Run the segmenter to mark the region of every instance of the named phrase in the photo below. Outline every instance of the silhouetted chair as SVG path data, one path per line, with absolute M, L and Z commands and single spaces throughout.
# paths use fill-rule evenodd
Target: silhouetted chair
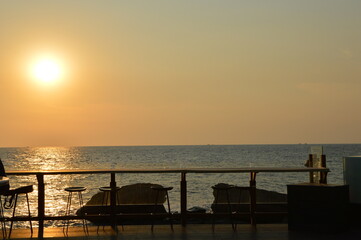
M 217 214 L 224 215 L 224 214 L 228 214 L 232 225 L 232 229 L 236 231 L 237 225 L 237 221 L 234 221 L 234 215 L 237 216 L 240 212 L 240 208 L 242 192 L 244 191 L 248 191 L 250 196 L 251 191 L 251 187 L 242 187 L 233 185 L 223 184 L 218 184 L 214 186 L 211 187 L 214 191 L 215 196 L 215 200 L 213 206 L 213 210 L 212 229 L 214 232 L 215 224 L 215 218 Z M 223 194 L 221 193 L 225 193 L 226 199 L 226 205 L 227 209 L 225 212 L 224 206 L 225 204 L 220 202 L 220 194 Z M 233 196 L 232 200 L 236 199 L 236 201 L 231 201 L 230 191 L 231 193 L 232 192 Z M 236 197 L 233 195 L 237 194 L 238 196 Z M 251 210 L 250 213 L 251 215 Z
M 31 218 L 31 214 L 29 200 L 28 194 L 32 192 L 33 192 L 33 185 L 27 185 L 29 186 L 20 187 L 15 189 L 11 189 L 4 193 L 2 195 L 7 197 L 4 204 L 4 207 L 8 209 L 13 208 L 12 218 L 10 219 L 11 223 L 9 233 L 9 238 L 11 238 L 12 229 L 15 216 L 16 212 L 16 208 L 18 204 L 18 196 L 21 195 L 25 195 L 27 204 L 29 221 L 30 224 L 31 236 L 33 235 L 33 231 Z
M 6 229 L 5 219 L 3 206 L 2 204 L 1 195 L 0 196 L 0 215 L 1 227 L 3 239 L 6 239 L 7 236 Z M 1 194 L 1 192 L 0 193 Z
M 9 192 L 8 191 L 10 187 L 9 184 L 8 180 L 7 183 L 1 185 L 0 188 L 0 218 L 2 231 L 3 239 L 6 239 L 7 235 L 6 230 L 5 218 L 4 214 L 4 210 L 2 202 L 2 197 L 3 193 Z M 6 176 L 5 170 L 1 160 L 1 157 L 0 160 L 0 177 L 2 181 Z
M 30 223 L 31 236 L 33 235 L 33 231 L 31 218 L 31 214 L 29 200 L 28 194 L 32 192 L 33 192 L 33 185 L 30 185 L 26 186 L 13 189 L 10 189 L 10 186 L 6 187 L 8 188 L 7 190 L 3 190 L 1 191 L 1 195 L 6 197 L 5 200 L 4 204 L 4 208 L 9 209 L 13 208 L 12 218 L 10 219 L 11 223 L 9 233 L 9 238 L 11 238 L 12 229 L 16 211 L 16 208 L 18 204 L 18 196 L 21 195 L 25 195 L 27 204 L 28 212 L 29 223 Z M 4 167 L 0 158 L 0 175 L 2 176 L 6 176 L 5 168 Z M 2 221 L 3 231 L 3 236 L 5 232 L 5 236 L 6 234 L 5 223 L 6 222 Z M 3 209 L 1 209 L 1 213 L 4 218 Z
M 169 198 L 168 191 L 172 190 L 174 188 L 172 187 L 166 187 L 158 186 L 154 186 L 150 188 L 156 191 L 156 196 L 154 206 L 154 210 L 152 214 L 153 215 L 157 214 L 156 213 L 157 206 L 160 194 L 164 193 L 167 201 L 168 209 L 169 222 L 172 230 L 173 231 L 174 231 L 173 228 L 172 218 L 172 214 L 170 208 Z M 153 219 L 151 228 L 152 232 L 154 228 L 154 216 Z

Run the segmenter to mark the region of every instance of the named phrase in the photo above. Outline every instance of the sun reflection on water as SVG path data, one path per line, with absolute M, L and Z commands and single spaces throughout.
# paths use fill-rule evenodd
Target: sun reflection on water
M 13 149 L 15 150 L 14 154 L 8 156 L 8 161 L 4 161 L 5 168 L 8 170 L 32 170 L 36 171 L 74 169 L 84 168 L 83 163 L 87 162 L 79 148 L 69 147 L 30 147 L 19 150 Z M 92 182 L 97 181 L 89 175 L 76 174 L 78 175 L 45 175 L 44 179 L 45 183 L 45 214 L 49 216 L 64 215 L 66 207 L 67 198 L 67 194 L 63 189 L 67 187 L 77 185 L 91 186 Z M 10 182 L 12 188 L 29 185 L 34 185 L 34 191 L 29 194 L 31 211 L 33 216 L 37 216 L 37 201 L 38 191 L 37 180 L 34 175 L 24 176 L 10 176 Z M 23 207 L 19 207 L 19 214 L 26 215 L 27 208 Z M 46 226 L 57 226 L 59 222 L 53 222 L 47 221 Z M 16 222 L 16 227 L 22 227 L 28 224 L 25 222 Z M 26 199 L 19 199 L 21 205 L 24 205 Z M 73 211 L 74 214 L 79 205 L 75 204 Z M 84 194 L 89 194 L 89 189 Z M 9 166 L 10 161 L 11 165 Z
M 34 148 L 28 148 L 22 155 L 24 156 L 16 156 L 21 157 L 23 161 L 21 163 L 22 165 L 25 164 L 32 170 L 53 170 L 70 169 L 76 167 L 72 164 L 74 159 L 79 155 L 79 151 L 75 148 L 61 147 L 38 147 Z

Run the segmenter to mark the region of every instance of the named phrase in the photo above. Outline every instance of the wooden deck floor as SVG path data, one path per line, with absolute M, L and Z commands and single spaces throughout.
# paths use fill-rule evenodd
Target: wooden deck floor
M 233 231 L 230 224 L 217 224 L 213 233 L 212 226 L 207 224 L 191 224 L 184 228 L 179 225 L 174 225 L 174 232 L 171 230 L 169 225 L 158 225 L 154 227 L 153 233 L 149 225 L 130 225 L 124 226 L 124 230 L 120 225 L 118 235 L 110 227 L 100 228 L 97 234 L 97 227 L 89 227 L 89 234 L 87 237 L 84 233 L 83 228 L 79 227 L 75 227 L 69 228 L 68 236 L 64 235 L 62 228 L 45 228 L 44 235 L 44 239 L 111 239 L 134 240 L 146 240 L 151 239 L 170 240 L 188 240 L 192 239 L 207 240 L 234 240 L 238 239 L 247 240 L 301 240 L 305 239 L 310 240 L 336 240 L 340 239 L 345 240 L 350 240 L 361 239 L 361 230 L 357 227 L 351 228 L 345 232 L 333 234 L 329 233 L 301 232 L 288 231 L 288 224 L 260 224 L 255 227 L 248 225 L 238 225 L 237 231 Z M 11 239 L 30 239 L 30 229 L 14 229 L 12 234 Z M 33 239 L 37 239 L 37 229 L 34 229 Z

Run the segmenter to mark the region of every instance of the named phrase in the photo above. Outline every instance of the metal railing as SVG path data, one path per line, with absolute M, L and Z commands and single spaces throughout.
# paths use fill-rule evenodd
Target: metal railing
M 113 221 L 112 226 L 116 227 L 116 192 L 117 184 L 115 178 L 116 174 L 125 173 L 180 173 L 180 217 L 182 226 L 186 226 L 187 222 L 187 174 L 204 173 L 249 173 L 250 177 L 249 186 L 251 187 L 250 196 L 250 205 L 251 223 L 256 224 L 255 218 L 256 204 L 256 178 L 258 173 L 280 173 L 303 172 L 307 173 L 316 172 L 320 172 L 322 176 L 320 183 L 326 183 L 327 178 L 328 168 L 263 168 L 252 167 L 248 168 L 198 168 L 176 169 L 112 169 L 90 170 L 61 170 L 31 171 L 7 171 L 7 175 L 35 175 L 38 183 L 38 216 L 30 218 L 39 222 L 38 238 L 43 238 L 44 232 L 44 220 L 51 220 L 79 219 L 79 216 L 45 216 L 45 186 L 44 175 L 58 175 L 81 174 L 110 174 L 110 186 L 112 190 L 110 196 L 110 216 Z M 22 218 L 18 218 L 15 220 L 24 221 L 29 221 L 29 217 Z

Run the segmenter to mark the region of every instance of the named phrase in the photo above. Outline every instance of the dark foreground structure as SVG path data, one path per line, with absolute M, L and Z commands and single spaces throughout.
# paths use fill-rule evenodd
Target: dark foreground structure
M 333 233 L 308 231 L 288 231 L 288 224 L 259 224 L 255 227 L 249 224 L 238 225 L 237 230 L 234 232 L 230 224 L 217 224 L 214 231 L 212 231 L 212 225 L 206 224 L 191 224 L 184 227 L 176 224 L 173 232 L 168 225 L 158 225 L 154 227 L 153 233 L 149 225 L 125 225 L 123 230 L 119 225 L 118 234 L 109 227 L 101 228 L 97 234 L 97 227 L 89 227 L 89 233 L 86 237 L 82 227 L 70 227 L 67 237 L 64 234 L 62 228 L 46 228 L 44 232 L 44 239 L 99 239 L 146 240 L 150 239 L 171 240 L 234 240 L 240 239 L 245 240 L 340 240 L 355 240 L 361 238 L 361 229 L 357 226 L 352 226 L 346 231 L 337 233 Z M 14 229 L 12 239 L 30 239 L 30 229 Z M 35 227 L 34 238 L 35 240 L 37 235 L 37 230 Z
M 355 221 L 350 221 L 350 224 L 342 226 L 342 231 L 310 231 L 306 229 L 302 229 L 303 225 L 298 222 L 293 222 L 296 230 L 288 228 L 290 225 L 285 223 L 271 224 L 260 223 L 257 219 L 260 213 L 256 207 L 256 175 L 263 173 L 305 172 L 306 173 L 316 172 L 323 173 L 325 181 L 328 168 L 239 168 L 237 169 L 181 169 L 141 170 L 137 169 L 97 170 L 71 170 L 34 172 L 30 171 L 11 171 L 7 175 L 36 175 L 38 182 L 38 216 L 24 218 L 15 220 L 28 221 L 31 219 L 38 222 L 39 228 L 35 229 L 32 238 L 47 239 L 141 239 L 180 239 L 184 240 L 191 239 L 215 239 L 219 240 L 224 239 L 257 239 L 261 240 L 306 239 L 328 240 L 337 239 L 361 239 L 361 229 L 359 229 L 359 224 L 354 225 Z M 51 220 L 61 221 L 71 219 L 81 219 L 83 216 L 45 216 L 45 180 L 44 176 L 48 175 L 69 174 L 110 174 L 110 180 L 110 211 L 109 215 L 110 219 L 117 219 L 116 198 L 117 185 L 114 175 L 118 173 L 180 173 L 180 202 L 181 210 L 178 216 L 178 223 L 174 225 L 174 231 L 170 228 L 169 224 L 156 224 L 153 232 L 150 225 L 130 225 L 118 226 L 118 231 L 113 230 L 117 222 L 112 223 L 113 228 L 107 226 L 98 228 L 90 226 L 87 234 L 82 227 L 69 227 L 69 231 L 66 235 L 62 228 L 48 228 L 44 226 L 44 221 Z M 250 176 L 250 194 L 251 198 L 249 211 L 250 223 L 238 224 L 237 229 L 233 229 L 231 224 L 216 223 L 214 230 L 211 225 L 207 222 L 203 224 L 194 224 L 190 221 L 191 217 L 187 209 L 187 183 L 186 176 L 190 174 L 198 174 L 200 173 L 248 173 Z M 30 239 L 31 237 L 29 229 L 14 229 L 11 239 Z M 299 212 L 292 212 L 298 221 L 299 218 Z M 345 219 L 349 219 L 346 214 Z M 94 217 L 103 217 L 98 215 Z M 317 218 L 322 222 L 322 219 Z

